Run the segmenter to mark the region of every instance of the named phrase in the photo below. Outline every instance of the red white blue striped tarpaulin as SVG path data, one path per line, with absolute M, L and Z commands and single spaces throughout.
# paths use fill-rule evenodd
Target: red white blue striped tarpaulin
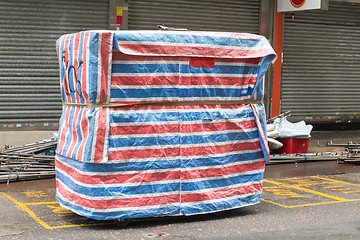
M 104 220 L 172 215 L 188 215 L 220 211 L 260 203 L 265 160 L 269 154 L 264 127 L 265 123 L 264 106 L 258 103 L 263 97 L 263 77 L 269 65 L 275 58 L 275 54 L 265 37 L 249 34 L 210 32 L 156 31 L 85 31 L 80 33 L 64 35 L 57 42 L 57 50 L 60 66 L 61 95 L 64 105 L 60 123 L 56 163 L 57 199 L 61 205 L 81 215 L 95 219 Z

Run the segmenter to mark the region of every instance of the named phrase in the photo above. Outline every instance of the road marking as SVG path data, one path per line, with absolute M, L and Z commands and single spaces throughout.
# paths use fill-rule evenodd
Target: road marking
M 73 227 L 90 226 L 107 225 L 114 224 L 112 223 L 107 223 L 101 222 L 103 223 L 83 224 L 63 225 L 59 226 L 51 226 L 46 223 L 42 220 L 31 210 L 26 206 L 30 205 L 34 205 L 53 204 L 58 204 L 58 202 L 40 202 L 28 203 L 24 203 L 20 202 L 9 195 L 2 192 L 0 192 L 1 195 L 5 198 L 13 202 L 19 208 L 24 211 L 38 223 L 46 229 L 51 229 L 68 228 Z
M 299 178 L 297 177 L 293 178 L 277 179 L 277 181 L 270 180 L 264 179 L 264 183 L 269 183 L 277 186 L 264 186 L 263 189 L 264 191 L 269 192 L 273 194 L 282 196 L 286 199 L 290 200 L 297 201 L 302 198 L 297 198 L 297 199 L 287 196 L 286 191 L 293 193 L 295 193 L 291 195 L 299 194 L 301 196 L 302 192 L 306 193 L 310 193 L 325 198 L 335 200 L 333 201 L 319 202 L 303 204 L 291 205 L 287 205 L 269 200 L 265 199 L 261 200 L 284 208 L 293 208 L 311 206 L 322 205 L 326 204 L 339 203 L 349 202 L 360 201 L 360 199 L 349 199 L 335 196 L 321 192 L 302 187 L 300 186 L 311 186 L 325 184 L 344 184 L 348 186 L 341 185 L 331 186 L 324 186 L 323 189 L 328 189 L 334 191 L 345 193 L 360 193 L 360 191 L 348 191 L 352 189 L 348 187 L 353 186 L 360 187 L 360 185 L 332 179 L 315 176 L 310 176 L 310 178 L 313 178 L 325 181 L 326 182 L 317 182 L 313 180 L 309 179 Z M 287 189 L 293 189 L 298 191 L 301 193 L 293 192 Z M 293 184 L 284 183 L 278 181 L 287 181 L 293 183 Z M 279 189 L 278 191 L 274 191 L 271 189 Z M 277 194 L 283 192 L 286 194 Z
M 282 187 L 295 189 L 297 190 L 306 192 L 321 196 L 327 198 L 329 198 L 335 200 L 342 201 L 346 201 L 350 199 L 348 199 L 342 198 L 327 194 L 316 191 L 309 189 L 297 186 L 298 185 L 291 185 L 279 182 L 268 180 L 264 179 L 263 181 L 269 183 L 271 183 L 277 185 L 281 185 Z
M 354 186 L 360 187 L 360 186 L 359 184 L 355 184 L 343 181 L 332 179 L 321 177 L 315 176 L 311 176 L 311 178 L 315 178 L 328 181 L 339 183 L 341 183 Z

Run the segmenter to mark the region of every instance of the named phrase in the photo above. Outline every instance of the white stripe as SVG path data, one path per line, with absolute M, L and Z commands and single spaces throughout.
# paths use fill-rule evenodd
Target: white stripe
M 259 162 L 264 161 L 264 157 L 259 159 L 248 160 L 246 161 L 232 162 L 227 164 L 215 165 L 200 166 L 194 167 L 185 168 L 181 168 L 182 173 L 187 172 L 202 170 L 220 169 L 229 167 L 241 165 L 255 163 Z M 201 178 L 196 178 L 199 179 Z M 190 179 L 189 181 L 191 181 Z
M 152 60 L 141 61 L 125 60 L 116 60 L 112 61 L 112 64 L 130 64 L 128 65 L 137 64 L 175 64 L 177 65 L 182 63 L 181 61 L 167 60 L 160 60 L 154 59 Z
M 258 46 L 252 47 L 235 46 L 223 45 L 206 44 L 202 43 L 189 43 L 169 42 L 163 42 L 143 41 L 118 41 L 119 45 L 123 44 L 130 45 L 159 45 L 160 49 L 162 47 L 172 46 L 179 47 L 188 47 L 209 48 L 221 49 L 238 50 L 255 50 L 257 51 L 268 50 L 269 46 L 257 47 Z
M 181 194 L 180 193 L 179 191 L 166 192 L 154 193 L 142 194 L 124 195 L 125 194 L 120 195 L 102 196 L 95 197 L 86 195 L 81 193 L 77 192 L 74 191 L 65 184 L 64 183 L 64 182 L 59 179 L 56 180 L 61 183 L 65 189 L 75 195 L 79 196 L 79 197 L 91 200 L 109 200 L 124 199 L 139 198 L 148 197 L 165 196 L 177 194 Z M 105 186 L 108 187 L 108 185 Z
M 232 189 L 235 188 L 248 186 L 261 183 L 264 181 L 260 180 L 258 181 L 254 181 L 250 182 L 242 183 L 231 185 L 224 186 L 222 187 L 218 187 L 203 189 L 199 190 L 198 188 L 196 191 L 187 191 L 183 190 L 182 192 L 184 195 L 187 194 L 193 194 L 202 193 L 211 192 L 228 189 Z
M 254 128 L 244 129 L 229 130 L 217 131 L 196 132 L 190 132 L 186 133 L 182 132 L 166 133 L 162 133 L 144 134 L 136 134 L 116 135 L 112 135 L 111 134 L 110 139 L 118 139 L 127 138 L 125 139 L 134 138 L 140 138 L 161 137 L 182 136 L 180 137 L 187 136 L 199 136 L 218 135 L 222 134 L 241 133 L 248 133 L 257 130 L 257 127 Z
M 95 108 L 95 123 L 93 135 L 93 140 L 91 148 L 91 157 L 90 161 L 93 162 L 94 162 L 95 159 L 94 154 L 95 156 L 95 151 L 97 143 L 97 134 L 99 126 L 99 122 L 100 108 Z M 105 146 L 99 146 L 102 148 Z M 91 138 L 90 134 L 88 137 Z M 90 125 L 89 128 L 90 130 Z
M 226 175 L 219 176 L 213 177 L 202 178 L 190 179 L 185 180 L 183 179 L 181 180 L 183 184 L 184 183 L 193 183 L 207 181 L 212 180 L 216 180 L 227 179 L 232 177 L 236 177 L 244 175 L 256 174 L 259 173 L 264 172 L 264 169 L 260 170 L 256 170 L 243 172 Z
M 259 141 L 258 137 L 253 139 L 241 140 L 230 141 L 220 142 L 211 142 L 196 144 L 191 144 L 187 145 L 183 144 L 182 145 L 178 144 L 172 145 L 164 145 L 144 146 L 135 146 L 123 147 L 109 148 L 109 151 L 116 151 L 135 150 L 155 149 L 174 148 L 179 148 L 184 149 L 188 148 L 201 147 L 210 147 L 223 146 L 231 144 L 248 143 L 255 142 Z
M 249 110 L 253 109 L 251 107 L 241 106 L 242 107 L 232 108 L 228 108 L 224 107 L 220 109 L 218 108 L 210 108 L 190 109 L 182 109 L 182 113 L 205 112 L 209 112 L 209 113 L 213 112 L 230 113 L 237 113 L 240 111 Z M 166 112 L 167 113 L 172 112 L 176 113 L 179 112 L 179 109 L 156 109 L 136 110 L 131 109 L 127 110 L 111 110 L 110 114 L 139 114 L 145 114 L 162 113 Z
M 217 77 L 215 78 L 224 77 L 237 77 L 241 78 L 250 77 L 257 77 L 257 74 L 228 74 L 218 73 L 220 74 L 214 73 L 181 73 L 177 72 L 169 73 L 164 73 L 152 72 L 150 73 L 112 73 L 112 77 L 130 77 L 135 76 L 133 77 L 140 76 L 144 77 L 155 76 L 173 76 L 192 77 Z
M 219 101 L 224 100 L 229 100 L 238 101 L 250 99 L 251 95 L 244 95 L 246 96 L 236 97 L 225 97 L 221 96 L 217 97 L 216 96 L 212 97 L 180 97 L 155 97 L 135 98 L 111 98 L 111 102 L 127 102 L 148 101 L 176 101 L 174 100 L 185 101 L 203 100 L 210 101 L 215 100 Z M 221 103 L 218 104 L 221 105 Z M 240 104 L 242 103 L 237 103 Z
M 186 203 L 181 203 L 181 206 L 190 206 L 204 204 L 210 203 L 214 203 L 224 201 L 228 201 L 239 198 L 244 198 L 253 195 L 257 195 L 262 192 L 261 190 L 257 192 L 254 192 L 246 194 L 233 196 L 224 198 L 216 199 L 201 201 L 192 202 Z M 236 208 L 244 207 L 246 205 L 242 205 L 242 206 L 233 207 Z M 249 205 L 251 205 L 250 203 Z
M 112 84 L 111 89 L 157 89 L 169 88 L 176 89 L 213 89 L 211 88 L 220 89 L 245 89 L 250 87 L 254 88 L 254 84 L 249 84 L 245 85 L 113 85 Z
M 133 162 L 133 163 L 138 162 L 148 162 L 157 161 L 155 162 L 164 161 L 170 161 L 182 159 L 183 160 L 191 160 L 196 159 L 211 158 L 209 157 L 215 158 L 226 157 L 232 155 L 242 154 L 255 153 L 257 152 L 262 153 L 262 149 L 256 149 L 254 150 L 250 150 L 234 151 L 218 154 L 199 155 L 195 156 L 185 156 L 165 157 L 153 158 L 155 157 L 149 158 L 135 158 L 129 159 L 123 160 L 125 159 L 117 160 L 112 160 L 108 163 L 124 163 L 124 162 L 128 163 Z
M 73 205 L 75 205 L 79 207 L 89 211 L 94 212 L 103 213 L 101 212 L 108 213 L 122 211 L 132 211 L 150 209 L 156 209 L 174 206 L 176 206 L 180 207 L 180 203 L 179 202 L 175 203 L 158 205 L 144 206 L 136 207 L 132 207 L 122 208 L 124 207 L 116 208 L 98 209 L 85 207 L 78 204 L 74 202 L 72 202 L 66 199 L 58 192 L 57 192 L 59 197 L 65 202 L 67 202 Z M 71 209 L 71 210 L 80 215 L 82 215 L 84 214 L 80 212 L 75 209 Z M 65 208 L 69 208 L 69 206 L 65 206 Z

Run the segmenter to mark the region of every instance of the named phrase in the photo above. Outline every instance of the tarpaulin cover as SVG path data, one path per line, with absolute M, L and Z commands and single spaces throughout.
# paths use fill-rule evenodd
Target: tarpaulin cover
M 61 205 L 83 216 L 103 220 L 171 215 L 187 215 L 212 212 L 252 205 L 260 201 L 265 160 L 269 155 L 264 127 L 265 118 L 263 105 L 245 100 L 261 100 L 263 96 L 263 77 L 269 65 L 275 58 L 275 54 L 265 37 L 249 34 L 210 32 L 150 31 L 85 31 L 80 33 L 64 35 L 57 42 L 57 50 L 60 66 L 61 96 L 64 103 L 60 124 L 56 162 L 57 199 Z M 189 100 L 196 104 L 185 104 Z

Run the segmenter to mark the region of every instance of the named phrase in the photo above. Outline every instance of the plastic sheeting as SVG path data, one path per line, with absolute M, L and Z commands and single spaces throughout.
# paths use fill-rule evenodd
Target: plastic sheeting
M 148 31 L 86 31 L 80 33 L 64 35 L 57 42 L 57 51 L 60 64 L 61 93 L 64 106 L 60 124 L 56 162 L 57 199 L 61 205 L 83 216 L 103 220 L 171 215 L 187 215 L 220 211 L 255 204 L 260 201 L 265 160 L 270 156 L 267 146 L 264 109 L 262 104 L 243 104 L 248 100 L 261 100 L 263 95 L 263 77 L 269 65 L 275 58 L 275 53 L 264 37 L 248 34 L 208 32 Z

